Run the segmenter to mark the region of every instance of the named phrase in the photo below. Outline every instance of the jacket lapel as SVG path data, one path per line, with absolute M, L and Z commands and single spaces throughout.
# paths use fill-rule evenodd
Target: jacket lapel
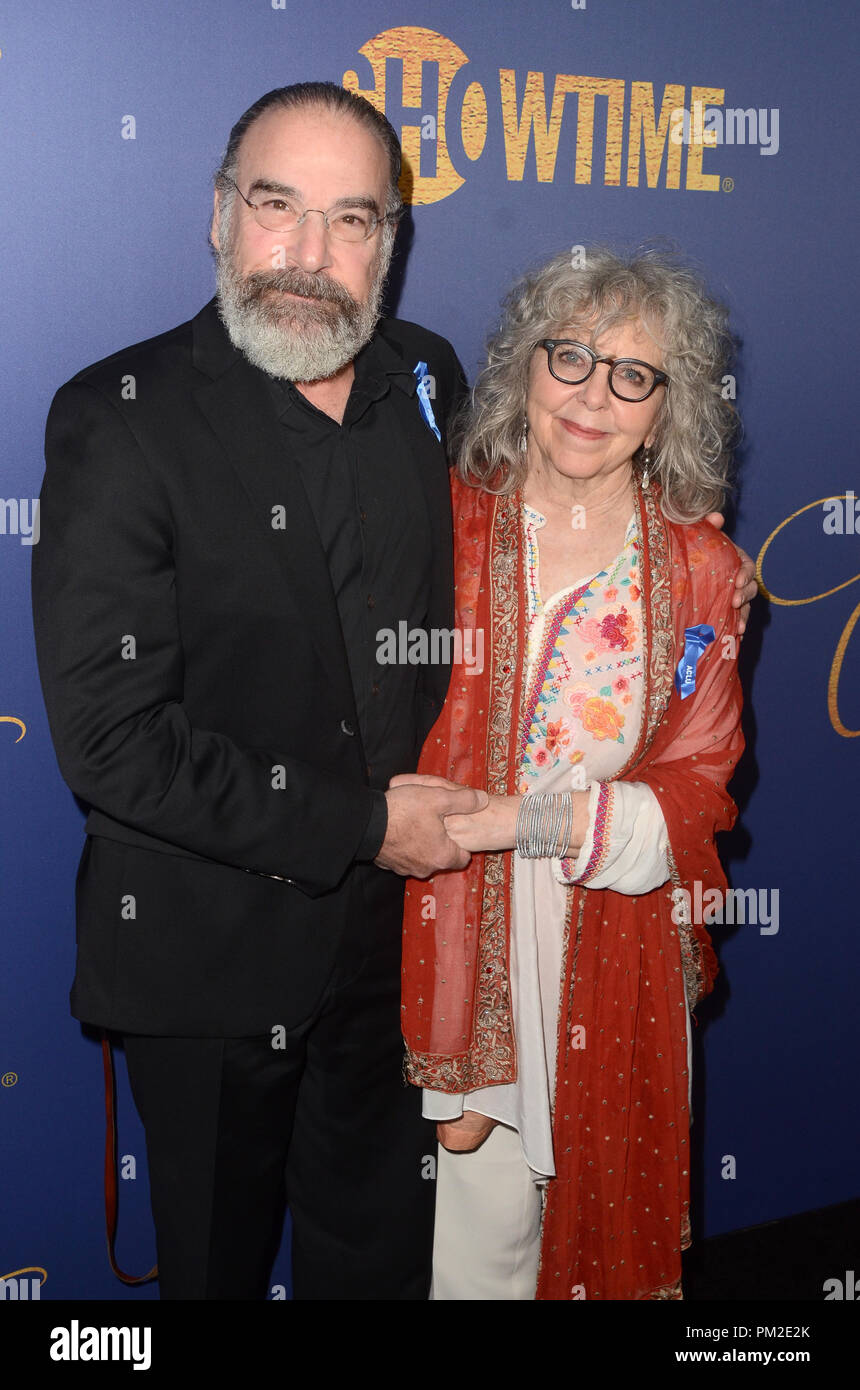
M 430 429 L 421 420 L 416 391 L 405 392 L 401 389 L 392 389 L 390 396 L 392 411 L 402 433 L 404 465 L 418 471 L 433 541 L 434 571 L 434 592 L 444 595 L 443 608 L 450 611 L 447 626 L 453 619 L 453 551 L 450 477 L 443 448 Z

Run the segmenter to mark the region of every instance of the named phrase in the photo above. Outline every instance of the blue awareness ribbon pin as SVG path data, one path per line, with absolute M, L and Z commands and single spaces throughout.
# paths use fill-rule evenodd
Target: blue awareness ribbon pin
M 709 644 L 715 640 L 715 631 L 710 625 L 702 624 L 685 629 L 685 647 L 684 654 L 678 665 L 674 679 L 674 685 L 683 700 L 695 690 L 695 677 L 697 662 Z
M 428 374 L 428 368 L 425 362 L 419 361 L 414 368 L 413 372 L 417 379 L 417 394 L 422 415 L 426 423 L 436 436 L 437 440 L 441 443 L 441 433 L 436 423 L 430 399 L 426 378 Z

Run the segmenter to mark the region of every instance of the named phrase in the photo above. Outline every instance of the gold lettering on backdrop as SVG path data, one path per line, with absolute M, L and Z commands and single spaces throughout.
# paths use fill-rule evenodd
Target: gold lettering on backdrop
M 473 162 L 477 160 L 483 152 L 487 133 L 487 111 L 486 98 L 482 88 L 478 82 L 472 82 L 467 89 L 464 97 L 461 118 L 461 135 L 466 156 Z
M 536 173 L 538 182 L 552 182 L 554 175 L 564 96 L 556 84 L 551 114 L 547 121 L 543 73 L 529 72 L 526 80 L 521 115 L 517 116 L 516 72 L 505 68 L 499 72 L 506 159 L 508 181 L 523 181 L 530 134 L 534 130 Z
M 565 92 L 576 93 L 578 97 L 575 178 L 576 184 L 590 184 L 591 180 L 596 96 L 607 96 L 608 102 L 604 184 L 617 187 L 621 180 L 621 159 L 625 93 L 623 80 L 559 75 L 556 80 L 556 90 L 563 86 Z
M 358 74 L 352 69 L 343 73 L 343 86 L 368 100 L 385 115 L 386 109 L 386 60 L 401 59 L 403 68 L 401 105 L 416 110 L 417 124 L 404 124 L 400 133 L 404 162 L 404 174 L 401 180 L 401 193 L 405 200 L 414 204 L 429 204 L 447 197 L 465 183 L 451 162 L 446 135 L 447 101 L 452 80 L 459 69 L 470 60 L 454 42 L 434 31 L 420 27 L 402 26 L 378 34 L 359 49 L 359 53 L 367 59 L 373 72 L 374 86 L 366 90 L 361 88 Z M 471 125 L 462 137 L 467 147 L 482 149 L 486 133 L 486 105 L 480 103 L 473 91 L 466 109 Z M 436 175 L 421 176 L 421 115 L 432 114 L 436 124 Z M 435 109 L 426 113 L 421 105 L 425 98 L 422 89 L 423 63 L 438 62 L 438 79 Z
M 693 114 L 691 137 L 688 148 L 686 179 L 686 189 L 718 191 L 720 187 L 720 175 L 703 172 L 702 163 L 705 146 L 717 146 L 717 133 L 715 128 L 704 129 L 703 118 L 704 107 L 708 105 L 722 105 L 724 101 L 724 89 L 692 86 L 691 91 L 691 107 Z
M 554 182 L 567 96 L 577 96 L 573 183 L 590 186 L 593 178 L 596 97 L 606 98 L 606 140 L 603 167 L 603 186 L 620 187 L 624 168 L 627 187 L 640 187 L 642 151 L 644 147 L 647 188 L 658 188 L 663 168 L 666 190 L 682 188 L 682 161 L 686 150 L 685 190 L 719 191 L 721 176 L 703 168 L 704 151 L 720 143 L 715 118 L 723 113 L 707 109 L 724 103 L 724 88 L 691 85 L 675 84 L 665 84 L 657 115 L 654 82 L 617 79 L 498 68 L 501 131 L 508 181 Z M 412 205 L 433 204 L 457 191 L 466 180 L 455 166 L 450 147 L 452 133 L 459 132 L 465 159 L 474 163 L 484 153 L 488 131 L 488 82 L 469 81 L 457 110 L 457 98 L 450 100 L 454 79 L 471 59 L 447 36 L 420 26 L 401 26 L 378 33 L 358 50 L 371 68 L 372 81 L 365 89 L 355 69 L 344 71 L 343 86 L 369 100 L 398 127 L 404 154 L 401 194 Z M 387 68 L 389 59 L 401 63 L 401 74 L 395 79 Z M 625 122 L 628 126 L 626 161 L 624 156 Z M 425 172 L 435 159 L 435 173 Z
M 24 1267 L 0 1276 L 0 1283 L 27 1275 L 40 1275 L 39 1284 L 42 1285 L 47 1281 L 47 1271 L 42 1267 Z
M 540 182 L 551 182 L 554 176 L 565 98 L 569 94 L 577 94 L 577 130 L 574 178 L 577 184 L 591 184 L 596 95 L 608 97 L 606 149 L 604 183 L 609 186 L 620 186 L 624 115 L 625 85 L 622 79 L 604 79 L 561 74 L 556 76 L 551 112 L 548 119 L 543 74 L 535 71 L 527 74 L 521 110 L 518 115 L 515 70 L 501 69 L 499 74 L 508 181 L 523 180 L 530 133 L 534 130 L 537 177 Z
M 833 495 L 812 502 L 799 509 L 784 520 L 774 529 L 761 548 L 756 563 L 756 575 L 761 591 L 774 603 L 781 606 L 802 606 L 822 600 L 859 581 L 860 573 L 821 593 L 804 598 L 788 599 L 775 595 L 765 585 L 763 577 L 763 563 L 765 555 L 778 534 L 800 515 L 833 500 Z M 855 627 L 860 619 L 860 603 L 847 620 L 837 644 L 828 680 L 828 711 L 832 727 L 841 737 L 850 738 L 860 736 L 860 729 L 851 730 L 845 726 L 838 712 L 838 694 L 839 680 L 846 650 Z M 848 500 L 844 494 L 838 496 L 840 500 Z
M 657 188 L 664 152 L 667 152 L 665 185 L 667 189 L 680 189 L 682 143 L 669 140 L 671 113 L 684 107 L 685 87 L 680 85 L 667 85 L 664 90 L 659 120 L 655 117 L 654 88 L 653 83 L 633 81 L 631 85 L 630 119 L 627 168 L 627 186 L 635 187 L 639 186 L 641 145 L 644 141 L 647 184 L 649 188 Z

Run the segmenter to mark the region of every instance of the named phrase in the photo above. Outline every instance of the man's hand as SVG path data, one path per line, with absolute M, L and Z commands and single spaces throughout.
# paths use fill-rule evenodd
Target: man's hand
M 475 1112 L 464 1110 L 463 1116 L 454 1121 L 437 1123 L 437 1139 L 450 1152 L 469 1152 L 478 1148 L 497 1124 L 495 1120 Z
M 742 636 L 746 628 L 751 602 L 758 592 L 758 586 L 755 577 L 755 564 L 749 555 L 740 547 L 735 546 L 743 560 L 735 578 L 735 592 L 733 596 L 732 606 L 741 609 L 738 632 Z M 723 529 L 725 519 L 722 513 L 711 513 L 704 518 L 717 529 Z
M 470 854 L 456 845 L 445 830 L 444 817 L 449 814 L 468 814 L 485 809 L 489 800 L 486 792 L 469 788 L 440 778 L 415 774 L 406 774 L 391 779 L 386 796 L 388 807 L 388 824 L 385 838 L 375 862 L 378 866 L 405 876 L 425 879 L 440 871 L 464 869 L 470 861 Z
M 517 817 L 521 800 L 520 796 L 494 796 L 489 797 L 488 804 L 484 809 L 468 815 L 460 814 L 445 816 L 445 830 L 458 846 L 470 853 L 515 849 Z

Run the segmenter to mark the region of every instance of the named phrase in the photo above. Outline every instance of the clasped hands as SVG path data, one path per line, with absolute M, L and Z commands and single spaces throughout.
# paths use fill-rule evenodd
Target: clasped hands
M 427 878 L 438 872 L 464 869 L 473 853 L 512 850 L 516 847 L 517 819 L 522 796 L 497 796 L 428 774 L 402 774 L 391 779 L 386 795 L 389 817 L 386 837 L 375 861 L 379 866 L 407 876 Z M 573 791 L 573 825 L 567 853 L 577 854 L 587 831 L 588 791 Z
M 473 852 L 514 848 L 519 797 L 498 797 L 431 774 L 400 774 L 391 779 L 386 795 L 388 806 L 388 825 L 384 842 L 375 861 L 377 865 L 405 876 L 427 878 L 438 872 L 466 868 Z

